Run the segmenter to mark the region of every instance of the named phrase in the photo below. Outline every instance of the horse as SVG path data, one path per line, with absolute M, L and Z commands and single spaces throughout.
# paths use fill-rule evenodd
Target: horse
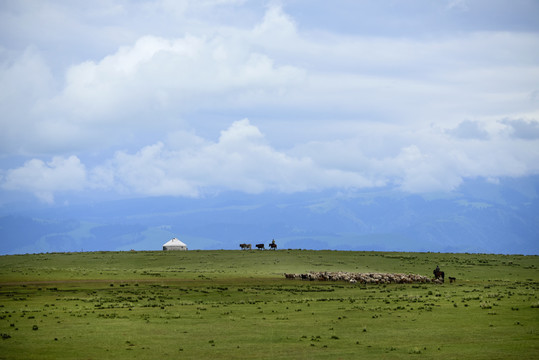
M 434 270 L 433 273 L 436 280 L 441 279 L 443 283 L 445 280 L 445 275 L 443 271 L 438 270 Z
M 239 245 L 242 250 L 251 249 L 251 244 L 250 244 L 243 243 Z
M 274 249 L 273 250 L 277 249 L 277 244 L 274 242 L 273 242 L 269 244 L 270 249 Z
M 260 249 L 265 249 L 265 245 L 263 244 L 256 244 L 257 249 L 262 250 Z

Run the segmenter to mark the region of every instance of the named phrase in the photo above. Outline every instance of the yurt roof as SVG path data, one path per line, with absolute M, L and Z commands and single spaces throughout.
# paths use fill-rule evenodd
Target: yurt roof
M 186 244 L 176 238 L 174 238 L 172 239 L 163 245 L 164 246 L 186 246 Z

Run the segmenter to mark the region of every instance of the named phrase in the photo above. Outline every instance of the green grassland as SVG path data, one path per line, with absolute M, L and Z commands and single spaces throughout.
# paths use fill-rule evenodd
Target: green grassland
M 130 252 L 108 252 L 0 256 L 0 359 L 311 359 L 528 359 L 539 358 L 539 302 L 537 291 L 539 283 L 539 256 L 471 254 L 311 251 L 295 250 L 251 251 Z M 447 275 L 457 277 L 456 283 L 371 285 L 284 279 L 283 273 L 304 273 L 310 271 L 328 271 L 410 273 L 430 276 L 435 265 L 440 265 Z

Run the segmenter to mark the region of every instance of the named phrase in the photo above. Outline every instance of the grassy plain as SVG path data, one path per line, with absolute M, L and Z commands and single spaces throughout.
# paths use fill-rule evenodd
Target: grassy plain
M 539 302 L 537 291 L 539 283 L 539 256 L 468 254 L 309 251 L 295 250 L 252 251 L 128 252 L 104 252 L 0 256 L 0 359 L 271 359 L 528 359 L 539 358 Z M 454 284 L 361 285 L 342 282 L 314 282 L 284 279 L 283 273 L 304 273 L 310 271 L 389 272 L 430 275 L 437 264 L 450 276 L 458 278 Z

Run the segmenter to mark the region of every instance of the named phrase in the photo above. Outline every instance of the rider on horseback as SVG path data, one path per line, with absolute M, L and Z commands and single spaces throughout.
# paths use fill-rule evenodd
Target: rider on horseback
M 444 272 L 440 270 L 439 266 L 437 265 L 436 269 L 433 272 L 435 279 L 439 279 L 443 282 L 444 282 L 444 278 L 445 276 Z

